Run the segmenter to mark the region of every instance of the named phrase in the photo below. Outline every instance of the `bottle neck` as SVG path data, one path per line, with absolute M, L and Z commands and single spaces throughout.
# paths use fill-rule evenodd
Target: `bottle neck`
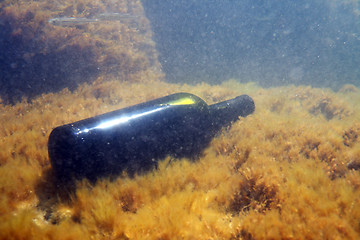
M 215 130 L 219 130 L 221 128 L 229 125 L 240 117 L 245 117 L 248 115 L 253 113 L 255 109 L 255 105 L 253 99 L 247 95 L 242 95 L 232 99 L 214 104 L 209 106 L 209 109 L 212 121 L 212 124 Z

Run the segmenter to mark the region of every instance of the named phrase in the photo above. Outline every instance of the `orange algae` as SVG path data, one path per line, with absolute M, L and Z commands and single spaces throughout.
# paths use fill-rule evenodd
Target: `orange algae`
M 45 94 L 36 98 L 30 103 L 24 101 L 15 105 L 1 105 L 0 178 L 0 239 L 205 239 L 355 239 L 360 237 L 360 177 L 359 168 L 360 156 L 359 97 L 357 87 L 349 86 L 338 92 L 302 86 L 293 86 L 263 89 L 254 84 L 241 84 L 231 80 L 217 86 L 211 86 L 205 83 L 194 86 L 173 84 L 150 80 L 145 83 L 123 83 L 98 79 L 96 82 L 82 85 L 72 93 L 67 90 L 57 93 Z M 149 100 L 179 91 L 191 92 L 203 98 L 210 104 L 243 94 L 248 94 L 254 98 L 256 105 L 255 113 L 233 124 L 218 135 L 197 161 L 163 159 L 156 170 L 131 178 L 124 175 L 114 179 L 100 179 L 93 185 L 85 180 L 76 182 L 76 187 L 70 189 L 56 185 L 47 154 L 47 141 L 50 130 L 56 126 Z

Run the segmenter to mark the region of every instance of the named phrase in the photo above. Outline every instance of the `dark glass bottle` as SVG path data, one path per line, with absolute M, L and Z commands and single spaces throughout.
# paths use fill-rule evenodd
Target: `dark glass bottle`
M 208 106 L 200 97 L 187 93 L 177 93 L 168 96 L 126 108 L 65 125 L 57 127 L 50 134 L 48 145 L 49 157 L 53 168 L 58 178 L 64 179 L 88 177 L 91 181 L 101 176 L 109 176 L 118 174 L 125 170 L 131 175 L 137 172 L 150 169 L 161 159 L 169 155 L 177 158 L 182 157 L 192 158 L 198 156 L 221 128 L 237 120 L 239 116 L 244 117 L 254 112 L 255 106 L 253 101 L 248 95 L 243 95 L 230 100 Z

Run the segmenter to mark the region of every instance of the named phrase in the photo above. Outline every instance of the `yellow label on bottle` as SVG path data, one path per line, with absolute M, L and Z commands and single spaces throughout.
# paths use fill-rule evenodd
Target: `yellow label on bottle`
M 194 99 L 188 97 L 186 98 L 176 99 L 176 100 L 169 102 L 165 104 L 161 104 L 164 105 L 189 105 L 194 104 L 196 103 Z

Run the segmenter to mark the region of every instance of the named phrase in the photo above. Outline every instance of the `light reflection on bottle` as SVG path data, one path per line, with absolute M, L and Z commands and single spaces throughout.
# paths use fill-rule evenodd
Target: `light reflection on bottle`
M 96 126 L 92 128 L 87 128 L 83 130 L 78 129 L 77 135 L 84 133 L 87 133 L 92 130 L 97 129 L 102 129 L 111 128 L 117 125 L 125 123 L 137 118 L 143 117 L 147 115 L 161 111 L 169 107 L 171 105 L 163 105 L 159 107 L 148 111 L 136 114 L 129 116 L 124 116 L 103 122 Z

